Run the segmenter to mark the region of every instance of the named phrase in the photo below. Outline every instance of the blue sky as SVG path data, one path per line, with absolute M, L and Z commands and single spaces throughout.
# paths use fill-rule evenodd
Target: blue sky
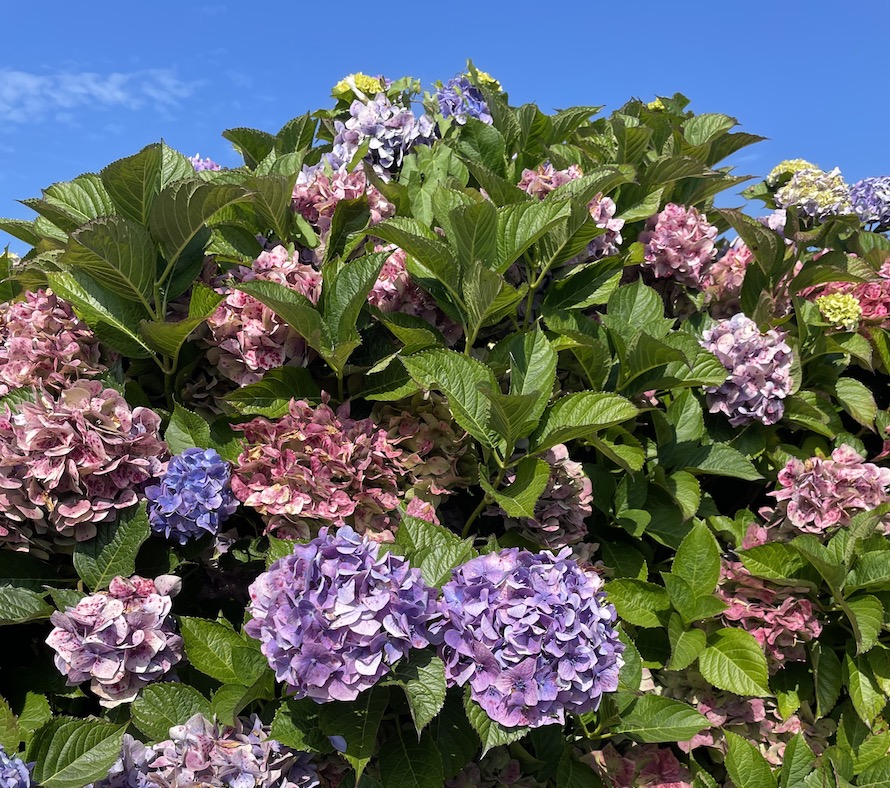
M 890 103 L 883 94 L 890 1 L 862 0 L 855 5 L 815 0 L 802 5 L 770 0 L 665 0 L 525 2 L 448 1 L 439 3 L 305 2 L 298 0 L 254 2 L 185 2 L 179 0 L 127 3 L 92 0 L 88 3 L 32 2 L 4 6 L 4 45 L 0 50 L 0 215 L 29 218 L 33 215 L 14 200 L 39 195 L 41 187 L 99 168 L 160 138 L 189 155 L 199 152 L 229 166 L 240 161 L 219 133 L 229 127 L 248 126 L 274 131 L 291 117 L 327 104 L 330 86 L 353 70 L 395 77 L 410 73 L 428 84 L 461 71 L 467 57 L 502 81 L 515 104 L 535 100 L 546 110 L 577 104 L 605 104 L 610 111 L 630 98 L 685 92 L 697 112 L 719 111 L 738 117 L 743 129 L 771 139 L 743 152 L 734 160 L 740 172 L 763 175 L 782 158 L 803 157 L 825 168 L 839 166 L 850 183 L 867 175 L 890 174 Z

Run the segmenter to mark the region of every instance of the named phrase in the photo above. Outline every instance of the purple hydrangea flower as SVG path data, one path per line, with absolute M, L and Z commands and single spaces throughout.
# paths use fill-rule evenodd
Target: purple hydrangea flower
M 200 154 L 196 154 L 193 156 L 188 158 L 193 167 L 196 172 L 207 171 L 217 171 L 222 169 L 221 166 L 209 158 L 201 158 Z
M 406 657 L 412 648 L 426 648 L 432 638 L 430 627 L 437 617 L 434 591 L 425 584 L 418 569 L 412 569 L 404 559 L 391 553 L 379 555 L 379 546 L 359 536 L 346 525 L 333 534 L 325 528 L 308 544 L 296 544 L 293 554 L 278 560 L 250 586 L 252 619 L 245 625 L 245 633 L 261 641 L 262 649 L 277 677 L 296 698 L 309 697 L 320 703 L 336 700 L 353 700 L 361 692 L 375 685 L 399 659 Z
M 468 117 L 475 118 L 487 124 L 492 124 L 493 120 L 486 101 L 480 89 L 471 83 L 465 75 L 461 75 L 450 80 L 437 90 L 436 97 L 442 115 L 446 118 L 453 117 L 458 124 L 464 124 Z
M 597 260 L 618 254 L 620 245 L 622 241 L 621 231 L 626 223 L 623 219 L 614 217 L 618 207 L 610 197 L 604 197 L 601 192 L 595 196 L 588 206 L 589 211 L 597 227 L 606 231 L 604 233 L 594 238 L 587 247 L 587 254 L 593 259 Z
M 864 178 L 850 188 L 850 195 L 854 211 L 864 225 L 873 225 L 874 230 L 884 230 L 890 227 L 890 176 Z
M 16 755 L 8 755 L 2 745 L 0 745 L 0 785 L 3 788 L 30 788 L 31 784 L 31 770 L 34 764 L 26 764 Z
M 720 321 L 711 329 L 704 332 L 701 346 L 716 356 L 730 373 L 726 381 L 718 387 L 712 386 L 705 387 L 710 413 L 722 412 L 728 415 L 731 426 L 739 426 L 757 421 L 770 426 L 780 420 L 784 412 L 784 398 L 790 394 L 792 354 L 791 349 L 785 341 L 786 333 L 773 328 L 762 335 L 756 323 L 740 312 L 729 319 Z
M 582 570 L 566 548 L 555 555 L 512 548 L 474 558 L 452 571 L 452 579 L 444 587 L 440 608 L 444 617 L 440 654 L 446 666 L 446 677 L 451 685 L 470 685 L 471 695 L 494 721 L 506 726 L 539 726 L 564 722 L 566 713 L 581 713 L 597 709 L 604 693 L 616 691 L 624 647 L 614 628 L 616 610 L 605 602 L 601 579 L 595 573 Z
M 698 212 L 695 208 L 668 203 L 662 211 L 648 220 L 646 229 L 640 236 L 640 240 L 645 246 L 643 267 L 650 269 L 656 278 L 672 278 L 678 283 L 697 288 L 701 286 L 702 272 L 716 255 L 715 240 L 718 229 L 709 223 L 705 215 Z
M 133 700 L 144 685 L 163 678 L 182 657 L 182 638 L 173 632 L 172 597 L 179 589 L 179 579 L 171 576 L 163 576 L 154 581 L 136 576 L 129 579 L 117 576 L 111 581 L 108 591 L 101 591 L 80 600 L 76 606 L 52 613 L 51 620 L 55 627 L 47 638 L 47 644 L 56 651 L 55 665 L 72 687 L 90 679 L 92 691 L 99 696 L 101 705 L 111 707 Z
M 217 535 L 221 524 L 236 510 L 238 503 L 229 486 L 231 474 L 229 466 L 214 449 L 189 448 L 171 460 L 159 484 L 147 487 L 145 493 L 149 500 L 148 509 L 150 525 L 155 532 L 177 540 L 181 544 L 206 534 Z

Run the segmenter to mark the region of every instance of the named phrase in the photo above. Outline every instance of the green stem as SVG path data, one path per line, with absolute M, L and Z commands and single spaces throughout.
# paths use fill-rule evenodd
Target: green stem
M 471 514 L 466 523 L 462 531 L 462 538 L 466 538 L 469 535 L 471 526 L 479 516 L 486 505 L 491 502 L 488 493 L 485 493 L 476 508 Z M 492 485 L 495 489 L 499 486 L 505 475 L 507 470 L 506 465 L 501 465 L 500 469 Z

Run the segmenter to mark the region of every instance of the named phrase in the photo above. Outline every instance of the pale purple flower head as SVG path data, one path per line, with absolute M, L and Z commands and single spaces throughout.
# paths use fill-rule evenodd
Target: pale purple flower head
M 0 745 L 0 785 L 3 788 L 28 788 L 32 785 L 31 780 L 31 770 L 34 764 L 27 764 L 20 758 L 16 755 L 8 755 L 2 745 Z
M 588 246 L 587 251 L 589 257 L 596 260 L 611 256 L 618 255 L 619 247 L 623 240 L 621 234 L 625 221 L 614 216 L 617 210 L 616 204 L 610 197 L 605 197 L 600 193 L 595 196 L 588 206 L 589 211 L 597 227 L 604 230 L 604 233 L 594 238 Z
M 147 487 L 144 493 L 149 500 L 148 509 L 149 521 L 153 531 L 182 544 L 207 534 L 216 535 L 222 523 L 236 510 L 238 503 L 230 489 L 230 467 L 214 449 L 190 448 L 170 460 L 165 471 L 158 484 Z
M 804 168 L 795 172 L 789 181 L 775 193 L 775 203 L 780 208 L 795 206 L 805 216 L 817 222 L 825 221 L 829 216 L 849 214 L 853 212 L 850 189 L 837 168 L 828 173 L 817 169 Z
M 222 169 L 221 166 L 209 158 L 201 158 L 200 154 L 196 154 L 188 159 L 196 172 L 207 171 L 217 171 Z
M 615 630 L 616 612 L 606 601 L 599 575 L 582 570 L 569 556 L 568 547 L 556 555 L 512 548 L 474 558 L 453 570 L 452 579 L 444 587 L 440 606 L 444 619 L 440 649 L 449 685 L 470 685 L 471 696 L 493 720 L 507 727 L 525 726 L 536 727 L 565 721 L 566 713 L 583 713 L 597 709 L 604 693 L 616 691 L 624 647 Z
M 774 328 L 762 334 L 756 324 L 741 312 L 729 319 L 720 321 L 711 329 L 704 332 L 701 345 L 719 359 L 729 373 L 727 380 L 718 387 L 705 386 L 710 412 L 721 412 L 727 415 L 732 426 L 739 426 L 756 421 L 768 425 L 776 423 L 784 414 L 784 399 L 791 391 L 791 375 L 792 351 L 785 341 L 786 333 Z
M 158 757 L 158 748 L 164 745 L 147 746 L 143 743 L 126 732 L 123 737 L 120 755 L 117 760 L 110 768 L 106 777 L 88 785 L 84 788 L 159 788 L 157 783 L 150 778 L 150 765 L 154 759 Z
M 576 165 L 570 165 L 566 170 L 556 170 L 552 164 L 548 161 L 533 169 L 524 169 L 518 187 L 532 196 L 542 199 L 552 191 L 561 186 L 583 176 L 582 170 Z
M 27 547 L 35 530 L 39 534 L 51 533 L 54 540 L 83 541 L 94 537 L 98 523 L 115 521 L 120 511 L 137 504 L 145 485 L 161 474 L 166 445 L 159 437 L 160 417 L 148 408 L 131 408 L 119 392 L 96 381 L 85 380 L 74 383 L 57 397 L 39 390 L 35 401 L 18 404 L 16 412 L 0 412 L 0 539 Z
M 136 576 L 129 579 L 117 576 L 111 581 L 108 591 L 101 591 L 80 600 L 76 606 L 52 613 L 51 620 L 55 627 L 47 638 L 47 644 L 56 651 L 55 664 L 71 687 L 88 680 L 103 706 L 112 707 L 133 700 L 144 686 L 165 676 L 182 657 L 182 639 L 173 631 L 172 597 L 179 589 L 179 580 L 172 576 L 163 576 L 154 581 Z
M 440 111 L 445 118 L 452 117 L 459 124 L 465 124 L 468 117 L 475 118 L 487 124 L 492 124 L 493 120 L 486 101 L 480 89 L 471 83 L 466 75 L 461 75 L 450 80 L 437 90 L 436 97 Z
M 262 417 L 233 427 L 244 434 L 245 446 L 236 463 L 231 484 L 236 497 L 248 506 L 255 508 L 265 517 L 269 530 L 304 539 L 318 526 L 349 522 L 360 532 L 371 531 L 380 541 L 392 541 L 392 530 L 400 497 L 399 481 L 404 472 L 401 460 L 403 453 L 371 419 L 355 420 L 349 417 L 347 406 L 335 413 L 325 402 L 314 407 L 305 402 L 292 400 L 287 414 L 276 422 Z
M 715 257 L 716 251 L 714 241 L 717 235 L 717 228 L 708 222 L 706 216 L 694 208 L 668 203 L 661 212 L 648 220 L 646 229 L 640 236 L 640 242 L 645 245 L 643 268 L 651 270 L 655 278 L 670 278 L 681 284 L 696 288 L 701 288 L 703 271 Z
M 231 289 L 208 320 L 209 335 L 204 341 L 209 345 L 208 360 L 226 377 L 241 386 L 258 382 L 266 371 L 282 366 L 302 366 L 310 359 L 310 350 L 303 337 L 268 307 L 243 291 Z M 321 274 L 313 268 L 300 262 L 298 251 L 291 256 L 283 246 L 277 246 L 270 250 L 262 252 L 249 268 L 241 266 L 233 271 L 233 278 L 238 283 L 258 280 L 277 282 L 304 296 L 314 304 L 320 298 L 322 282 Z
M 245 626 L 245 633 L 261 641 L 261 648 L 278 680 L 297 698 L 309 697 L 320 703 L 337 700 L 349 701 L 376 684 L 399 660 L 406 657 L 412 648 L 425 648 L 431 641 L 430 627 L 437 619 L 435 591 L 425 584 L 418 569 L 411 568 L 405 559 L 390 553 L 379 555 L 379 545 L 359 536 L 347 525 L 334 534 L 323 528 L 318 537 L 307 544 L 296 544 L 293 554 L 278 560 L 250 586 L 250 620 Z
M 890 176 L 864 178 L 851 187 L 850 193 L 853 209 L 863 224 L 872 226 L 875 231 L 887 230 L 890 225 Z
M 549 450 L 543 458 L 550 466 L 550 478 L 541 496 L 535 505 L 535 518 L 520 518 L 510 517 L 498 507 L 490 507 L 486 514 L 503 517 L 506 527 L 518 529 L 525 538 L 544 547 L 557 549 L 583 541 L 588 532 L 586 520 L 592 513 L 593 487 L 581 464 L 570 460 L 567 446 L 559 444 Z M 513 482 L 516 474 L 510 471 L 505 478 L 505 484 Z
M 96 377 L 107 369 L 100 361 L 100 348 L 98 340 L 90 328 L 77 317 L 68 303 L 61 300 L 48 289 L 24 293 L 24 300 L 0 304 L 0 397 L 15 389 L 40 384 L 56 392 L 77 377 Z
M 769 494 L 780 502 L 777 510 L 786 520 L 783 530 L 821 535 L 830 530 L 848 525 L 853 516 L 861 512 L 871 510 L 890 500 L 890 470 L 864 461 L 852 447 L 844 444 L 833 451 L 830 457 L 813 457 L 804 461 L 792 458 L 777 476 L 780 488 Z

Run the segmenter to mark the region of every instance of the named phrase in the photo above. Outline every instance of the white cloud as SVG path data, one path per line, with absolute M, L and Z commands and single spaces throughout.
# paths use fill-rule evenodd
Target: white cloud
M 0 68 L 0 116 L 12 122 L 25 123 L 41 119 L 50 112 L 69 118 L 75 110 L 86 110 L 98 108 L 136 110 L 147 108 L 158 111 L 171 109 L 193 94 L 200 83 L 180 80 L 173 71 L 166 69 L 152 69 L 121 73 L 102 74 L 88 71 L 39 74 Z

